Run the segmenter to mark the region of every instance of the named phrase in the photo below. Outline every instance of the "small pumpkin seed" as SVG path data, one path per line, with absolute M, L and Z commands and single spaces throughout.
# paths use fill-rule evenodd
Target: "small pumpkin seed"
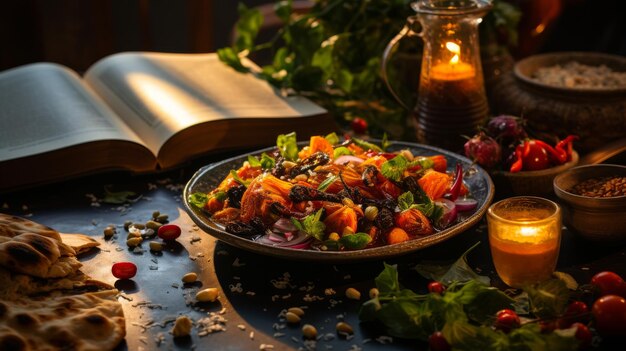
M 354 203 L 351 198 L 345 197 L 343 198 L 342 199 L 342 203 L 346 206 L 350 207 L 354 207 L 355 204 Z
M 378 208 L 374 206 L 367 206 L 364 212 L 364 216 L 370 221 L 374 221 L 378 214 Z
M 156 216 L 156 221 L 163 224 L 167 222 L 169 217 L 167 214 L 160 214 L 157 218 Z
M 130 225 L 134 227 L 137 229 L 142 230 L 146 228 L 145 224 L 139 223 L 134 223 Z

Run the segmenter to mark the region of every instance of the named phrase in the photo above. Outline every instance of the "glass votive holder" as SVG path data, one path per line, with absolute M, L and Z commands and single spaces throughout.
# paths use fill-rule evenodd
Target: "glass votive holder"
M 487 213 L 488 231 L 489 241 L 494 265 L 499 276 L 507 285 L 517 288 L 549 279 L 555 270 L 560 247 L 561 231 L 561 210 L 555 202 L 543 198 L 526 196 L 520 196 L 502 200 L 490 206 Z

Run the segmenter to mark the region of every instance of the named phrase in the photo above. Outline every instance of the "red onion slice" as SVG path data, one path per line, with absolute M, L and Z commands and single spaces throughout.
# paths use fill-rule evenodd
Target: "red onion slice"
M 473 211 L 471 210 L 477 209 L 476 208 L 478 204 L 477 200 L 470 198 L 458 198 L 458 199 L 454 201 L 457 210 L 460 212 Z
M 438 205 L 442 207 L 444 212 L 441 217 L 437 222 L 437 226 L 442 229 L 447 227 L 456 220 L 457 216 L 457 210 L 456 206 L 454 202 L 447 199 L 442 198 L 433 202 Z

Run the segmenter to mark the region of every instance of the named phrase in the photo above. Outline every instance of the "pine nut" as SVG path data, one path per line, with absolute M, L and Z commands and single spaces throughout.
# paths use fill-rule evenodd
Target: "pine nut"
M 349 334 L 353 334 L 354 332 L 352 327 L 348 324 L 344 322 L 338 322 L 336 325 L 336 330 L 338 333 Z
M 186 274 L 182 277 L 182 282 L 185 283 L 192 283 L 196 281 L 197 279 L 197 275 L 195 272 L 191 272 Z
M 150 250 L 155 252 L 159 252 L 162 251 L 163 246 L 162 243 L 161 243 L 157 241 L 151 241 L 149 244 Z
M 315 339 L 317 336 L 317 331 L 315 327 L 313 325 L 309 324 L 305 324 L 302 328 L 302 332 L 304 337 L 308 339 Z
M 126 243 L 127 243 L 127 246 L 131 247 L 135 247 L 139 245 L 140 245 L 143 240 L 141 237 L 134 237 L 129 239 L 128 239 Z
M 379 290 L 376 288 L 371 288 L 369 291 L 369 296 L 371 299 L 375 298 L 379 296 Z
M 300 317 L 301 317 L 305 314 L 304 310 L 298 307 L 292 307 L 288 309 L 288 312 L 294 313 L 295 314 Z
M 285 317 L 288 323 L 296 324 L 300 322 L 301 318 L 296 314 L 292 312 L 286 312 Z
M 162 226 L 162 224 L 158 222 L 150 220 L 151 221 L 147 221 L 145 224 L 146 227 L 153 230 L 158 230 L 158 228 Z
M 360 300 L 361 296 L 361 293 L 357 290 L 353 288 L 348 288 L 345 293 L 347 298 L 356 300 Z
M 196 295 L 196 300 L 199 302 L 214 302 L 218 297 L 219 293 L 217 289 L 218 288 L 208 288 L 198 292 Z
M 184 337 L 189 336 L 192 328 L 193 324 L 190 318 L 186 316 L 179 316 L 176 320 L 173 328 L 172 329 L 172 333 L 175 338 L 178 337 Z
M 370 221 L 374 221 L 378 214 L 378 208 L 374 206 L 367 206 L 364 212 L 364 216 Z

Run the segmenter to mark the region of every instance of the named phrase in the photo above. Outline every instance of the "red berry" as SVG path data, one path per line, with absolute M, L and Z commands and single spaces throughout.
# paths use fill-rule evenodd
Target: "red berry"
M 614 295 L 606 295 L 596 300 L 593 305 L 592 310 L 596 328 L 601 335 L 607 337 L 609 336 L 626 337 L 626 299 L 620 296 Z
M 510 332 L 513 329 L 520 327 L 521 322 L 517 314 L 512 310 L 508 309 L 504 309 L 497 312 L 496 317 L 496 321 L 494 325 L 497 330 L 500 330 L 506 333 Z
M 112 272 L 113 276 L 119 279 L 129 279 L 135 276 L 137 271 L 137 267 L 134 263 L 130 262 L 119 262 L 112 265 Z
M 449 344 L 442 333 L 438 331 L 430 335 L 428 339 L 429 347 L 430 351 L 447 351 L 451 349 L 450 345 Z
M 445 287 L 442 283 L 437 281 L 433 281 L 428 284 L 428 291 L 432 293 L 443 294 L 444 290 L 445 292 Z
M 576 322 L 584 321 L 588 317 L 589 311 L 588 307 L 584 302 L 580 301 L 574 301 L 568 305 L 565 312 L 557 322 L 558 329 L 565 329 L 569 327 Z
M 368 124 L 366 120 L 362 118 L 358 117 L 355 117 L 351 122 L 351 127 L 354 132 L 358 134 L 364 134 L 367 132 Z
M 165 224 L 167 225 L 163 225 L 159 228 L 157 233 L 160 238 L 164 240 L 173 240 L 177 238 L 181 235 L 181 229 L 178 225 L 172 224 Z
M 578 339 L 579 343 L 579 349 L 585 349 L 591 346 L 592 338 L 592 334 L 588 327 L 586 325 L 577 322 L 572 325 L 572 327 L 576 327 L 575 337 Z
M 591 284 L 596 287 L 599 291 L 601 296 L 608 295 L 617 295 L 626 298 L 626 284 L 621 276 L 613 272 L 607 271 L 603 271 L 593 276 L 591 280 Z

